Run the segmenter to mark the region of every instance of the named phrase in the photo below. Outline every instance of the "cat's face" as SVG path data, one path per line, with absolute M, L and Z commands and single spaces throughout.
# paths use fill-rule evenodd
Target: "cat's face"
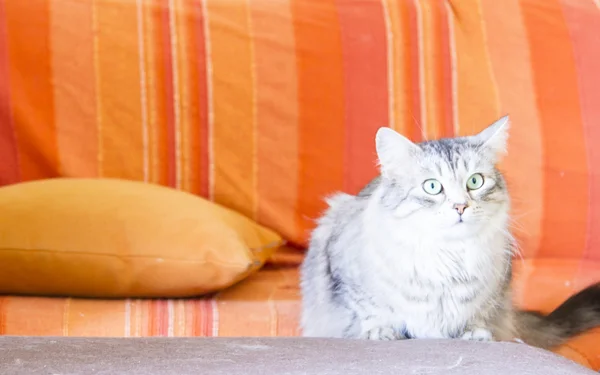
M 392 209 L 395 217 L 401 221 L 404 228 L 412 232 L 439 237 L 459 239 L 476 235 L 487 227 L 498 226 L 497 230 L 501 230 L 509 208 L 509 199 L 504 180 L 495 165 L 506 149 L 508 118 L 503 118 L 475 136 L 426 142 L 416 145 L 390 129 L 380 130 L 377 137 L 377 150 L 381 166 L 383 191 L 382 202 Z

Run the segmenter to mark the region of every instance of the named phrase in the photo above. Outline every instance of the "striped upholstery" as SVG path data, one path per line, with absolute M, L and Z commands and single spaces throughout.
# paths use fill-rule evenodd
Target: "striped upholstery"
M 506 112 L 514 119 L 509 157 L 504 164 L 515 200 L 515 215 L 526 257 L 600 258 L 600 208 L 600 181 L 592 171 L 600 167 L 600 156 L 593 141 L 600 137 L 600 106 L 594 104 L 600 97 L 600 54 L 595 47 L 600 26 L 600 10 L 594 1 L 570 0 L 455 0 L 335 1 L 325 0 L 237 1 L 199 0 L 35 0 L 31 1 L 1 0 L 0 5 L 1 148 L 1 183 L 57 176 L 108 176 L 156 182 L 202 195 L 240 211 L 303 245 L 314 219 L 324 207 L 322 196 L 338 189 L 355 192 L 375 174 L 373 136 L 377 127 L 388 124 L 416 140 L 475 132 Z
M 303 255 L 298 250 L 285 249 L 261 271 L 242 283 L 209 299 L 174 299 L 170 300 L 118 299 L 108 300 L 65 298 L 41 298 L 10 296 L 0 297 L 0 333 L 12 335 L 105 336 L 121 337 L 168 336 L 298 336 L 298 277 L 297 266 Z
M 514 121 L 509 156 L 503 163 L 514 199 L 514 228 L 522 249 L 517 298 L 521 305 L 549 309 L 569 294 L 600 277 L 600 48 L 600 3 L 596 0 L 30 0 L 0 0 L 0 185 L 55 176 L 119 177 L 158 183 L 199 194 L 241 212 L 274 229 L 298 245 L 304 245 L 315 218 L 324 207 L 322 196 L 339 189 L 354 193 L 375 174 L 373 136 L 379 126 L 390 125 L 415 140 L 475 132 L 507 112 Z M 68 302 L 5 297 L 0 304 L 0 332 L 34 332 L 6 317 L 30 308 L 53 311 L 39 330 L 54 324 L 52 333 L 98 333 L 64 329 L 76 320 L 70 312 L 79 311 L 98 325 L 113 324 L 111 311 L 139 311 L 181 317 L 208 309 L 206 302 Z M 270 293 L 231 294 L 229 304 L 261 306 L 268 319 L 281 319 L 272 301 L 279 301 L 293 312 L 298 294 L 289 292 L 297 270 L 279 265 L 258 275 L 246 284 Z M 567 355 L 600 369 L 600 351 L 582 343 Z M 271 320 L 271 328 L 254 331 L 251 324 L 237 322 L 235 333 L 285 334 Z M 206 334 L 215 323 L 211 315 L 202 315 L 202 330 L 178 327 L 186 334 Z M 162 318 L 144 318 L 140 335 L 163 334 L 165 329 L 148 329 Z M 93 306 L 74 310 L 65 307 L 65 303 Z

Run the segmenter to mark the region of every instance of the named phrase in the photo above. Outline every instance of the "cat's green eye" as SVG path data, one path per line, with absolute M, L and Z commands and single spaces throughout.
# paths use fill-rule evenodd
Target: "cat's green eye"
M 467 188 L 470 190 L 476 190 L 482 187 L 484 183 L 484 178 L 481 174 L 477 173 L 470 176 L 467 182 Z
M 431 195 L 435 195 L 440 194 L 443 188 L 442 185 L 438 180 L 432 179 L 427 179 L 423 184 L 423 190 L 427 193 Z

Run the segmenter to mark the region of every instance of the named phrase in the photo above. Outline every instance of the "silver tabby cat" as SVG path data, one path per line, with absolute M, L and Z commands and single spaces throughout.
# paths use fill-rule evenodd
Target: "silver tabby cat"
M 568 338 L 600 324 L 600 284 L 593 285 L 568 300 L 547 317 L 534 312 L 521 312 L 514 309 L 511 300 L 510 279 L 514 242 L 509 229 L 510 200 L 504 179 L 495 166 L 506 152 L 509 126 L 509 117 L 504 117 L 476 135 L 415 144 L 390 128 L 381 128 L 376 134 L 376 148 L 381 174 L 356 196 L 339 193 L 327 199 L 329 207 L 312 233 L 308 252 L 301 269 L 302 308 L 301 325 L 304 336 L 391 340 L 411 338 L 460 338 L 472 340 L 510 340 L 519 338 L 532 345 L 547 348 L 555 346 Z

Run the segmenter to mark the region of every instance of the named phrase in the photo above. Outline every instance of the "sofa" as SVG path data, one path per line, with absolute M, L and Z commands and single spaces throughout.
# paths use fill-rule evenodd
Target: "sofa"
M 547 313 L 576 291 L 600 280 L 600 116 L 600 54 L 599 50 L 600 8 L 595 0 L 257 0 L 249 1 L 187 0 L 2 0 L 0 8 L 0 186 L 60 177 L 115 178 L 157 184 L 199 196 L 235 211 L 279 233 L 288 241 L 259 271 L 231 287 L 212 294 L 183 298 L 132 298 L 112 299 L 11 295 L 0 296 L 0 334 L 10 336 L 167 337 L 297 336 L 299 307 L 298 270 L 313 222 L 325 207 L 323 197 L 338 190 L 356 194 L 377 173 L 374 151 L 374 131 L 388 125 L 416 141 L 475 133 L 506 113 L 513 119 L 508 157 L 501 163 L 512 195 L 513 230 L 519 244 L 514 276 L 515 304 Z M 600 333 L 598 329 L 573 339 L 554 352 L 589 368 L 600 370 Z

